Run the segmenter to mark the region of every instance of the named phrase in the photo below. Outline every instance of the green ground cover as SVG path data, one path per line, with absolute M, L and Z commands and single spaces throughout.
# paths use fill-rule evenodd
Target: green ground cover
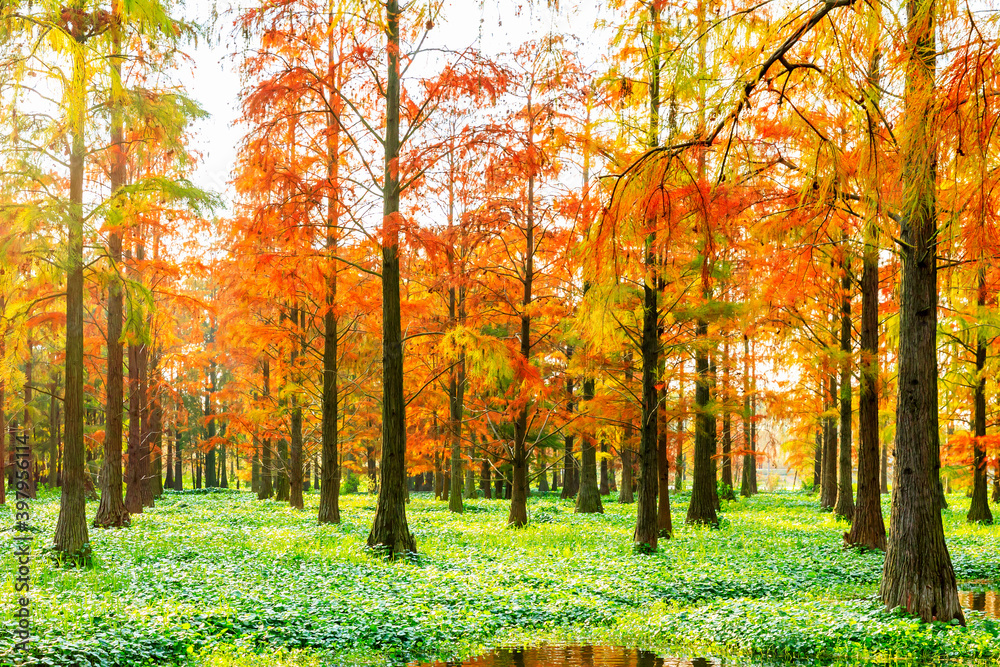
M 819 511 L 816 498 L 805 494 L 767 494 L 723 504 L 723 524 L 718 530 L 684 527 L 653 556 L 631 554 L 634 507 L 605 501 L 606 515 L 575 515 L 572 503 L 549 496 L 530 499 L 531 526 L 521 531 L 503 529 L 508 503 L 473 499 L 462 516 L 449 513 L 446 504 L 416 493 L 407 509 L 420 553 L 415 559 L 387 563 L 364 549 L 375 500 L 365 495 L 344 496 L 341 526 L 316 525 L 317 494 L 308 495 L 304 512 L 242 492 L 168 493 L 126 530 L 92 530 L 93 570 L 59 569 L 37 552 L 52 537 L 59 501 L 49 496 L 34 504 L 33 621 L 39 636 L 32 646 L 40 665 L 163 665 L 188 663 L 214 666 L 402 663 L 475 654 L 493 643 L 556 640 L 621 644 L 678 653 L 867 662 L 952 658 L 1000 665 L 1000 622 L 970 611 L 967 628 L 927 623 L 881 609 L 875 598 L 883 555 L 842 549 L 844 524 Z M 968 526 L 964 520 L 967 500 L 956 495 L 944 515 L 949 545 L 959 579 L 983 586 L 1000 586 L 1000 527 Z M 11 512 L 0 507 L 3 628 L 0 632 L 0 663 L 9 662 L 14 608 Z M 675 521 L 683 516 L 687 499 L 684 493 L 673 498 Z

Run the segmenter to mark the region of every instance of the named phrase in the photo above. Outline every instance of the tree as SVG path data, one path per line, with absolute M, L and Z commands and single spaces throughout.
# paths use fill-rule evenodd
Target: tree
M 379 493 L 373 525 L 367 540 L 368 546 L 382 548 L 392 555 L 416 551 L 416 544 L 407 524 L 405 506 L 406 475 L 405 470 L 406 429 L 403 387 L 403 348 L 400 319 L 400 91 L 400 9 L 398 0 L 387 0 L 385 31 L 387 43 L 386 113 L 385 117 L 382 246 L 383 399 L 382 406 L 382 456 L 380 470 Z
M 927 621 L 966 621 L 958 597 L 954 571 L 944 537 L 940 506 L 937 364 L 937 283 L 936 126 L 934 115 L 936 48 L 934 0 L 907 0 L 906 77 L 902 123 L 903 192 L 901 213 L 902 267 L 900 302 L 899 377 L 896 419 L 895 465 L 889 537 L 880 590 L 881 599 L 888 608 L 901 607 Z

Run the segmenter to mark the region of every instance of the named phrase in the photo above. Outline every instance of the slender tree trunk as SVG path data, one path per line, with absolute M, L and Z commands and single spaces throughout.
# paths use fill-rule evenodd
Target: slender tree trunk
M 632 467 L 634 427 L 632 423 L 631 408 L 626 412 L 625 423 L 623 427 L 620 455 L 621 456 L 622 474 L 618 500 L 620 504 L 630 504 L 634 502 L 633 480 L 633 471 Z M 626 386 L 631 386 L 633 379 L 633 363 L 632 352 L 628 351 L 626 359 L 625 368 L 625 380 Z
M 328 36 L 328 77 L 330 81 L 327 122 L 327 171 L 330 188 L 327 197 L 327 221 L 326 236 L 327 262 L 325 303 L 321 441 L 321 474 L 317 475 L 317 486 L 320 490 L 318 521 L 322 523 L 341 523 L 339 500 L 342 473 L 339 448 L 339 384 L 338 333 L 339 323 L 337 305 L 339 265 L 337 259 L 340 230 L 340 155 L 341 97 L 339 91 L 341 83 L 341 71 L 335 61 L 335 17 L 331 10 L 328 20 L 330 29 Z
M 524 264 L 522 277 L 523 293 L 521 304 L 520 325 L 520 355 L 523 365 L 531 364 L 531 320 L 530 309 L 533 299 L 535 235 L 534 204 L 534 190 L 535 180 L 533 175 L 528 177 L 527 192 L 527 205 Z M 514 527 L 521 527 L 527 524 L 527 497 L 528 493 L 527 464 L 528 453 L 526 448 L 528 417 L 528 407 L 526 401 L 519 411 L 514 423 L 514 448 L 512 462 L 512 474 L 511 505 L 507 524 Z M 529 121 L 529 143 L 533 134 L 533 127 Z M 578 496 L 577 511 L 581 511 Z M 527 107 L 531 108 L 530 96 Z
M 832 510 L 836 502 L 837 488 L 837 472 L 838 468 L 837 453 L 837 418 L 829 416 L 825 418 L 823 473 L 823 481 L 821 493 L 821 507 L 825 510 Z M 828 375 L 825 402 L 828 412 L 836 405 L 837 389 L 837 380 L 832 373 Z
M 684 388 L 684 373 L 685 363 L 682 359 L 679 365 L 680 374 L 678 382 L 679 386 L 680 414 L 678 421 L 676 432 L 675 468 L 674 491 L 678 492 L 683 490 L 686 465 L 685 464 L 684 444 L 686 436 L 686 421 L 684 417 L 686 408 Z
M 7 425 L 5 408 L 6 390 L 6 382 L 0 375 L 0 505 L 6 505 L 7 460 L 6 441 L 6 435 Z M 0 359 L 4 359 L 6 352 L 6 336 L 0 336 Z M 0 295 L 0 318 L 5 312 L 6 301 L 3 295 Z M 0 280 L 2 280 L 5 269 L 0 266 Z
M 672 531 L 672 522 L 670 510 L 669 491 L 669 466 L 668 445 L 669 426 L 666 414 L 666 387 L 662 386 L 658 391 L 657 428 L 657 471 L 658 493 L 657 522 L 661 537 L 668 537 Z M 665 372 L 664 355 L 660 355 L 658 377 L 665 378 Z M 658 331 L 658 339 L 662 339 L 662 327 Z
M 27 456 L 30 471 L 27 481 L 28 485 L 27 492 L 27 497 L 33 499 L 37 498 L 37 455 L 35 449 L 34 426 L 33 417 L 30 407 L 33 399 L 32 394 L 32 388 L 34 383 L 33 374 L 33 359 L 34 341 L 29 331 L 27 342 L 27 358 L 25 364 L 24 402 L 23 421 L 24 445 L 27 449 Z
M 600 467 L 599 490 L 601 496 L 609 494 L 611 490 L 610 487 L 608 463 L 608 459 L 606 456 L 608 452 L 608 444 L 602 439 L 600 447 L 601 456 Z
M 574 454 L 575 436 L 567 433 L 564 437 L 563 478 L 563 486 L 560 496 L 563 499 L 573 498 L 577 493 L 579 487 Z M 574 396 L 574 380 L 566 378 L 567 414 L 571 417 L 575 409 Z M 573 347 L 569 346 L 567 350 L 567 360 L 571 359 L 573 354 Z
M 840 441 L 838 487 L 835 511 L 836 516 L 851 521 L 854 515 L 853 481 L 852 476 L 852 413 L 851 332 L 852 328 L 851 313 L 851 281 L 849 272 L 847 240 L 845 233 L 840 241 L 844 255 L 842 259 L 841 299 L 840 374 Z
M 742 463 L 741 486 L 741 496 L 750 497 L 754 493 L 751 473 L 756 467 L 756 460 L 752 452 L 753 439 L 752 434 L 752 421 L 753 417 L 750 378 L 750 353 L 749 336 L 745 334 L 743 338 L 744 344 L 743 405 L 743 435 L 745 452 Z
M 298 358 L 301 350 L 305 350 L 304 312 L 296 306 L 292 310 L 293 330 L 294 334 L 291 353 L 291 371 L 296 387 L 296 391 L 291 393 L 289 399 L 291 404 L 290 421 L 289 493 L 289 503 L 291 507 L 298 509 L 304 509 L 303 439 L 302 428 L 302 408 L 297 392 L 300 376 Z
M 575 513 L 603 513 L 603 507 L 598 479 L 596 456 L 597 450 L 593 432 L 586 432 L 581 439 L 581 455 L 580 484 L 576 500 Z M 586 403 L 594 399 L 595 387 L 595 382 L 593 378 L 585 378 L 583 385 L 583 401 Z
M 276 468 L 275 495 L 275 500 L 287 503 L 290 499 L 289 458 L 289 444 L 287 438 L 279 438 L 276 453 L 275 470 Z
M 216 390 L 215 369 L 215 362 L 211 361 L 209 367 L 209 387 L 204 399 L 204 415 L 206 422 L 206 438 L 210 441 L 214 440 L 216 433 L 216 424 L 213 411 L 212 396 Z M 218 487 L 216 461 L 216 448 L 213 441 L 209 448 L 204 454 L 205 480 L 205 488 L 213 488 Z M 215 336 L 210 333 L 211 338 Z
M 711 439 L 714 417 L 709 414 L 710 386 L 709 359 L 706 351 L 699 349 L 696 353 L 697 379 L 696 384 L 696 430 L 692 494 L 686 519 L 687 523 L 718 525 L 712 488 L 715 484 L 711 463 Z M 696 338 L 700 340 L 707 338 L 708 325 L 706 320 L 698 319 Z
M 985 369 L 988 343 L 984 328 L 980 326 L 977 337 L 976 358 L 976 383 L 974 391 L 974 408 L 973 412 L 974 434 L 977 439 L 973 447 L 973 487 L 971 503 L 967 517 L 967 521 L 985 524 L 993 524 L 993 518 L 988 501 L 987 459 L 985 449 L 979 438 L 986 436 L 986 374 Z M 979 283 L 977 303 L 979 313 L 983 312 L 986 305 L 985 292 L 986 288 L 984 267 L 980 267 L 978 279 Z
M 879 279 L 877 231 L 873 214 L 865 225 L 865 233 L 861 284 L 862 300 L 860 347 L 858 484 L 857 504 L 851 530 L 845 537 L 846 544 L 881 550 L 886 549 L 886 534 L 881 505 L 881 494 L 879 486 L 879 453 L 878 382 L 878 286 Z M 870 65 L 870 80 L 877 84 L 879 56 L 877 50 Z
M 593 434 L 588 432 L 581 439 L 581 460 L 579 486 L 577 493 L 575 509 L 576 513 L 604 513 L 601 498 L 601 489 L 599 485 L 596 458 L 596 448 Z M 591 378 L 585 378 L 583 385 L 583 401 L 590 401 L 594 399 L 595 381 Z M 589 286 L 585 285 L 585 294 Z
M 251 463 L 251 492 L 258 495 L 260 486 L 260 440 L 255 430 L 252 439 L 252 445 L 253 449 Z M 253 397 L 256 399 L 256 395 Z
M 898 389 L 894 477 L 889 537 L 879 596 L 888 609 L 900 607 L 926 621 L 965 621 L 957 593 L 956 579 L 944 537 L 940 506 L 940 463 L 938 416 L 936 334 L 937 328 L 936 121 L 934 117 L 936 60 L 935 0 L 907 0 L 907 52 L 908 56 L 903 116 L 897 130 L 902 139 L 903 173 L 900 252 L 902 265 L 899 312 Z
M 111 273 L 108 290 L 107 323 L 107 348 L 106 409 L 102 470 L 100 477 L 101 498 L 93 523 L 94 527 L 122 527 L 130 524 L 130 516 L 124 505 L 122 470 L 124 355 L 122 337 L 124 312 L 122 286 L 117 274 L 122 262 L 122 237 L 118 227 L 109 230 L 108 252 L 109 259 L 116 268 Z M 113 201 L 127 179 L 126 161 L 124 151 L 124 122 L 122 110 L 121 59 L 121 26 L 114 22 L 111 28 L 112 54 L 109 60 L 111 71 L 111 137 L 112 151 L 110 173 L 111 196 Z M 114 0 L 111 13 L 118 19 L 121 13 L 121 0 Z M 120 203 L 115 200 L 114 207 L 120 211 Z
M 732 413 L 730 407 L 730 369 L 729 342 L 727 337 L 723 351 L 723 389 L 721 399 L 723 413 L 722 428 L 722 479 L 724 498 L 728 500 L 735 499 L 733 474 L 732 469 Z
M 480 477 L 480 490 L 482 491 L 484 499 L 492 499 L 492 494 L 493 492 L 491 478 L 491 467 L 489 461 L 484 457 L 481 462 Z
M 636 525 L 633 541 L 635 551 L 643 553 L 656 552 L 660 533 L 657 504 L 658 492 L 657 449 L 658 444 L 656 375 L 659 367 L 658 311 L 657 296 L 658 274 L 656 256 L 656 229 L 652 222 L 645 239 L 645 275 L 643 283 L 643 320 L 640 346 L 642 359 L 642 423 L 639 454 L 640 462 Z M 660 54 L 661 36 L 660 11 L 656 3 L 650 3 L 650 16 L 652 27 L 652 51 L 650 79 L 649 145 L 654 148 L 659 145 L 660 79 Z M 665 534 L 672 535 L 672 526 Z
M 400 186 L 398 170 L 399 144 L 400 77 L 399 0 L 386 0 L 387 21 L 386 25 L 388 70 L 386 84 L 386 132 L 385 141 L 382 281 L 383 291 L 383 410 L 381 474 L 376 512 L 367 542 L 369 546 L 383 549 L 391 556 L 416 551 L 416 544 L 407 524 L 405 509 L 406 501 L 405 451 L 406 447 L 405 410 L 403 391 L 403 357 L 400 312 L 399 206 Z
M 262 445 L 260 481 L 258 492 L 258 499 L 262 500 L 270 498 L 274 492 L 272 485 L 272 481 L 274 466 L 272 458 L 272 449 L 270 436 L 262 439 Z M 270 368 L 269 361 L 265 359 L 261 363 L 262 377 L 262 392 L 264 400 L 266 403 L 270 395 Z
M 48 454 L 49 460 L 47 466 L 46 483 L 49 488 L 55 488 L 57 477 L 57 440 L 59 428 L 59 422 L 56 397 L 57 387 L 56 381 L 52 380 L 49 384 L 49 413 L 48 417 L 49 427 L 49 433 Z
M 888 443 L 883 443 L 881 449 L 881 473 L 880 488 L 882 494 L 888 494 Z
M 165 430 L 166 442 L 166 472 L 165 489 L 174 489 L 174 458 L 175 448 L 171 445 L 170 430 Z
M 66 297 L 65 409 L 66 413 L 66 430 L 63 469 L 63 486 L 60 499 L 60 508 L 54 535 L 53 551 L 61 559 L 86 565 L 90 562 L 89 540 L 85 510 L 85 485 L 86 481 L 84 431 L 84 353 L 83 306 L 84 279 L 83 270 L 83 187 L 86 151 L 84 133 L 86 106 L 86 63 L 83 43 L 73 43 L 72 48 L 73 61 L 70 130 L 71 135 L 70 172 L 70 203 L 68 221 L 68 249 Z
M 656 371 L 658 367 L 657 302 L 656 290 L 652 288 L 656 264 L 653 249 L 655 245 L 655 233 L 650 233 L 646 240 L 646 278 L 644 286 L 643 324 L 641 344 L 642 364 L 642 418 L 640 434 L 639 467 L 639 479 L 637 499 L 637 521 L 634 536 L 634 548 L 640 552 L 654 552 L 657 548 L 659 532 L 657 509 L 658 486 L 657 465 L 657 412 Z M 656 9 L 650 10 L 656 15 Z
M 158 396 L 153 398 L 150 410 L 152 457 L 151 493 L 154 499 L 162 496 L 163 488 L 163 463 L 162 448 L 164 443 L 162 428 L 162 407 Z
M 823 429 L 822 425 L 818 424 L 816 428 L 815 437 L 814 462 L 814 476 L 812 486 L 812 492 L 816 492 L 820 487 L 822 471 L 823 445 L 822 439 Z

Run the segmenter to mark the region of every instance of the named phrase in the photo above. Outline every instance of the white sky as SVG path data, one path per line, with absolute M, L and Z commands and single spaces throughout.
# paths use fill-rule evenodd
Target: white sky
M 427 46 L 431 48 L 443 46 L 459 49 L 475 45 L 489 56 L 514 48 L 525 41 L 538 38 L 552 30 L 576 35 L 580 40 L 584 51 L 596 54 L 605 52 L 607 43 L 603 38 L 590 43 L 588 37 L 594 37 L 598 10 L 591 5 L 583 9 L 563 7 L 557 14 L 549 11 L 542 0 L 531 3 L 520 0 L 447 0 L 441 19 L 432 31 Z M 233 43 L 227 32 L 232 21 L 222 18 L 212 44 L 200 43 L 187 49 L 194 62 L 194 70 L 181 72 L 180 81 L 194 98 L 211 114 L 210 118 L 197 124 L 192 148 L 202 153 L 203 159 L 193 178 L 196 185 L 224 195 L 227 203 L 231 201 L 228 184 L 242 130 L 233 124 L 238 115 L 237 103 L 239 90 L 237 64 L 229 55 Z M 212 0 L 194 0 L 187 8 L 189 18 L 206 21 L 212 9 Z M 248 6 L 250 2 L 245 0 L 238 5 Z M 225 4 L 219 2 L 220 15 Z

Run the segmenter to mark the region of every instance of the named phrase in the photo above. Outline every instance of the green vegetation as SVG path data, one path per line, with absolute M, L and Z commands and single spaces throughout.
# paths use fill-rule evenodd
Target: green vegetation
M 845 524 L 819 511 L 816 497 L 803 494 L 768 494 L 724 503 L 720 529 L 680 527 L 655 556 L 633 556 L 631 541 L 635 507 L 605 501 L 605 515 L 575 515 L 571 501 L 536 496 L 529 499 L 530 524 L 525 530 L 504 530 L 508 502 L 469 499 L 464 516 L 450 513 L 446 504 L 415 493 L 407 510 L 421 555 L 394 562 L 374 557 L 364 548 L 376 499 L 364 495 L 342 496 L 342 525 L 319 525 L 314 520 L 318 494 L 307 494 L 305 512 L 274 501 L 257 502 L 249 492 L 167 492 L 154 508 L 134 517 L 132 528 L 91 532 L 94 569 L 60 568 L 37 552 L 54 529 L 59 499 L 49 495 L 33 505 L 32 522 L 41 529 L 35 540 L 33 622 L 40 635 L 33 648 L 45 665 L 158 665 L 191 663 L 216 667 L 324 664 L 329 657 L 346 664 L 385 664 L 475 654 L 486 645 L 523 640 L 569 639 L 622 644 L 680 653 L 887 661 L 900 658 L 1000 659 L 1000 622 L 969 611 L 967 629 L 884 612 L 875 595 L 881 570 L 882 552 L 859 552 L 842 548 Z M 954 496 L 943 516 L 958 579 L 1000 586 L 1000 535 L 995 528 L 966 524 L 967 499 Z M 0 508 L 4 617 L 10 619 L 16 603 L 11 587 L 13 522 L 9 507 Z M 683 492 L 672 499 L 674 516 L 683 516 L 688 498 Z M 12 646 L 11 623 L 6 622 L 0 645 Z

